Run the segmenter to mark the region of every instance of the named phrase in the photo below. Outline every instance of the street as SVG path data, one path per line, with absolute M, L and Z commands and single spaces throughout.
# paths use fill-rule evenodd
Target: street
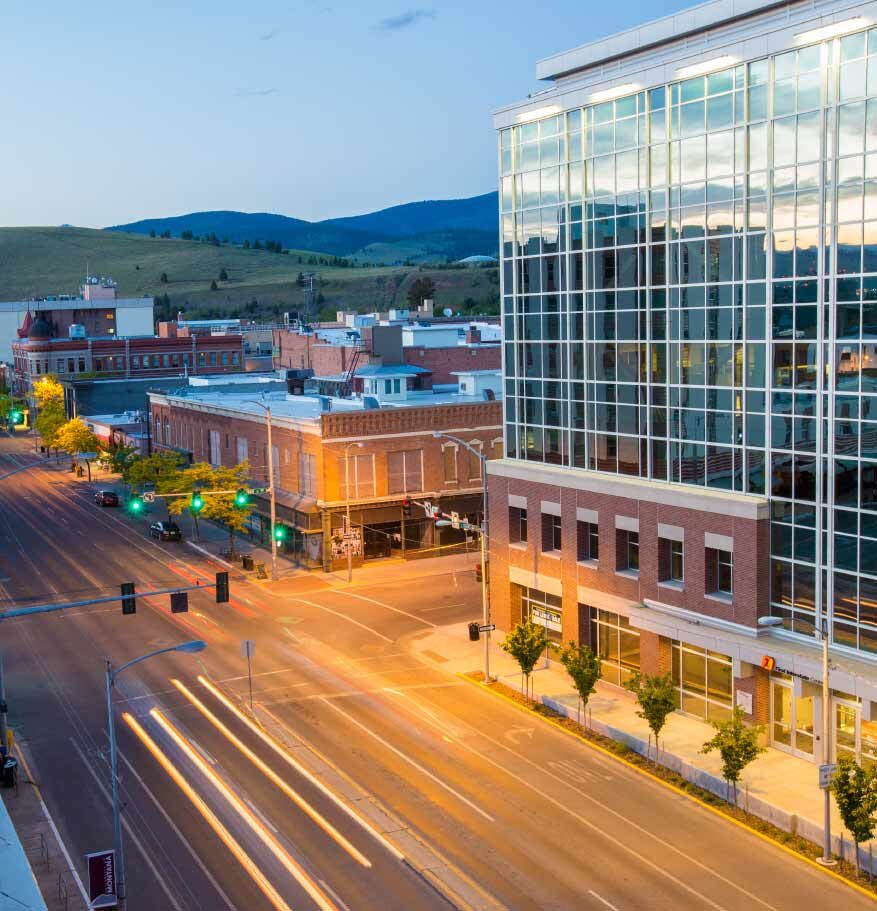
M 411 640 L 437 626 L 459 625 L 480 615 L 480 588 L 471 571 L 426 574 L 417 563 L 400 566 L 398 581 L 296 592 L 231 575 L 231 603 L 216 605 L 212 588 L 189 594 L 189 613 L 171 615 L 167 596 L 137 599 L 137 615 L 123 616 L 118 602 L 4 622 L 2 642 L 10 725 L 24 746 L 51 812 L 81 874 L 83 854 L 112 846 L 103 658 L 119 665 L 143 653 L 189 639 L 203 639 L 209 648 L 198 655 L 171 653 L 132 667 L 119 678 L 115 696 L 130 911 L 217 909 L 447 909 L 454 906 L 490 909 L 721 909 L 866 908 L 871 901 L 831 877 L 443 670 L 441 654 L 427 662 L 412 653 Z M 91 502 L 99 483 L 87 484 L 28 451 L 29 441 L 1 437 L 0 474 L 32 460 L 36 466 L 0 482 L 0 608 L 117 594 L 121 582 L 134 580 L 139 590 L 211 582 L 218 565 L 183 543 L 158 544 L 146 536 L 148 521 Z M 252 708 L 242 640 L 254 640 Z

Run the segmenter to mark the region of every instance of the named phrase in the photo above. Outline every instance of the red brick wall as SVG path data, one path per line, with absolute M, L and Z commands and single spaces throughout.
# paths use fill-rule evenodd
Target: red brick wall
M 428 348 L 417 346 L 408 346 L 403 349 L 403 356 L 406 364 L 425 368 L 433 373 L 433 384 L 454 384 L 459 379 L 451 374 L 457 371 L 501 369 L 501 349 L 499 345 L 487 345 L 477 347 L 458 346 L 454 347 Z

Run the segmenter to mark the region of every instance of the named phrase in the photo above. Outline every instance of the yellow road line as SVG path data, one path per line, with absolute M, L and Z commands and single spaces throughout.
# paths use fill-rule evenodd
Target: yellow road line
M 481 689 L 542 720 L 588 747 L 601 753 L 651 779 L 674 793 L 685 797 L 712 813 L 785 852 L 877 902 L 877 894 L 797 851 L 715 807 L 690 792 L 675 785 L 580 734 L 569 729 L 555 719 L 531 711 L 511 697 L 460 672 L 455 675 Z

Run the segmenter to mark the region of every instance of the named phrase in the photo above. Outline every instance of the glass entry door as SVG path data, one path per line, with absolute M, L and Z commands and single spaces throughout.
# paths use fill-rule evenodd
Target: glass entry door
M 809 760 L 813 760 L 814 740 L 814 700 L 811 696 L 798 697 L 794 696 L 792 683 L 774 679 L 771 682 L 771 738 L 774 746 Z
M 861 765 L 867 767 L 877 765 L 877 721 L 863 721 L 861 717 L 861 706 L 858 702 L 835 697 L 833 701 L 834 717 L 834 737 L 833 742 L 836 759 L 844 755 L 848 755 Z

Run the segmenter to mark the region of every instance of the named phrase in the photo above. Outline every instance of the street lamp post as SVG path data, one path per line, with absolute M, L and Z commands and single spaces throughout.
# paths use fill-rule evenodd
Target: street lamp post
M 268 457 L 268 472 L 270 507 L 270 528 L 272 563 L 271 576 L 272 580 L 277 580 L 277 550 L 276 527 L 276 505 L 273 448 L 272 437 L 272 425 L 270 405 L 258 400 L 249 400 L 254 404 L 262 408 L 266 414 Z
M 480 539 L 482 604 L 482 627 L 490 627 L 490 606 L 487 576 L 488 536 L 488 507 L 487 458 L 484 453 L 465 441 L 455 436 L 439 431 L 434 431 L 433 436 L 437 439 L 447 439 L 462 446 L 480 460 L 483 491 L 482 521 Z M 490 629 L 484 629 L 484 675 L 485 681 L 490 681 Z
M 173 646 L 162 648 L 134 659 L 114 669 L 109 659 L 106 659 L 106 693 L 108 717 L 108 729 L 110 756 L 112 800 L 113 806 L 115 863 L 117 896 L 120 904 L 124 903 L 126 895 L 125 874 L 122 840 L 121 818 L 118 787 L 117 752 L 113 703 L 113 689 L 116 679 L 122 671 L 145 660 L 168 652 L 177 651 L 187 653 L 195 653 L 206 649 L 206 643 L 200 640 L 193 640 Z
M 347 538 L 345 542 L 345 547 L 347 559 L 347 583 L 352 582 L 352 538 L 350 508 L 350 490 L 349 467 L 349 451 L 351 447 L 362 448 L 364 444 L 361 442 L 352 442 L 347 444 L 344 451 L 345 457 L 345 482 L 346 504 L 346 530 Z
M 809 621 L 796 618 L 796 622 L 802 622 L 812 627 L 821 639 L 822 653 L 822 765 L 829 764 L 831 759 L 830 679 L 829 681 L 830 668 L 828 646 L 828 629 L 827 618 L 823 617 L 820 627 Z M 824 825 L 823 856 L 817 859 L 821 865 L 831 866 L 836 864 L 831 852 L 831 811 L 830 788 L 824 787 Z M 758 624 L 763 627 L 775 628 L 784 625 L 780 617 L 763 616 L 758 619 Z

